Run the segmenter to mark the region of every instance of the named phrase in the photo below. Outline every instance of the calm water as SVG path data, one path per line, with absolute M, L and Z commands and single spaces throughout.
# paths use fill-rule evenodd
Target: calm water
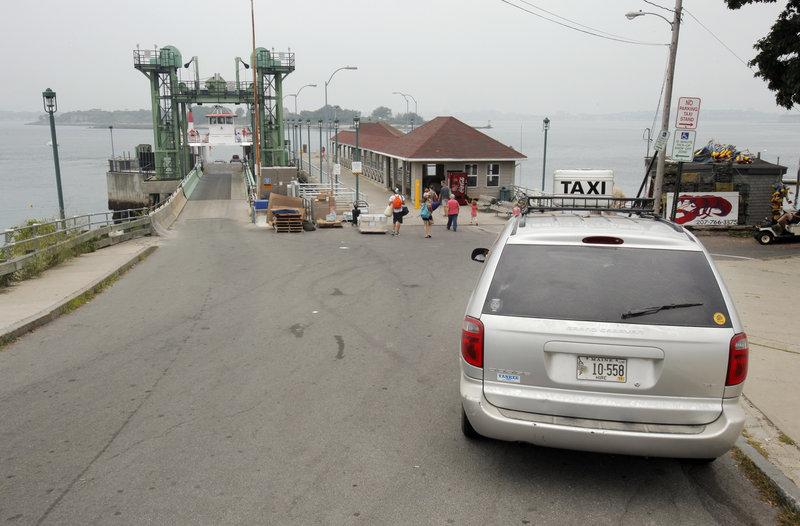
M 555 118 L 548 133 L 546 190 L 552 190 L 552 172 L 556 169 L 590 168 L 614 170 L 616 184 L 627 195 L 635 195 L 644 171 L 643 158 L 647 149 L 642 133 L 652 123 L 633 121 L 559 121 Z M 58 202 L 49 126 L 26 125 L 21 122 L 0 122 L 0 228 L 8 228 L 33 218 L 40 220 L 58 217 Z M 112 151 L 111 134 L 107 128 L 59 126 L 57 130 L 62 184 L 66 215 L 107 211 L 106 171 Z M 800 156 L 800 124 L 752 122 L 703 122 L 697 131 L 697 147 L 712 139 L 755 153 L 761 150 L 763 159 L 789 166 L 788 173 L 794 179 Z M 492 122 L 493 128 L 483 132 L 529 156 L 518 169 L 517 184 L 532 188 L 541 188 L 543 136 L 541 121 Z M 153 142 L 151 130 L 129 130 L 114 128 L 113 133 L 114 152 L 119 156 L 133 152 L 137 144 Z M 218 147 L 210 151 L 211 159 L 229 160 L 233 153 L 240 153 L 236 147 Z M 319 141 L 318 130 L 311 130 L 311 148 L 316 151 Z M 305 133 L 303 142 L 309 142 Z

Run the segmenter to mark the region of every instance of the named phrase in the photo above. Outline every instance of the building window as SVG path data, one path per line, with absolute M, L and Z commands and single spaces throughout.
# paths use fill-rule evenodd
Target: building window
M 478 178 L 477 180 L 478 171 L 477 164 L 466 164 L 464 171 L 467 175 L 467 187 L 477 187 Z
M 487 166 L 487 187 L 494 187 L 499 186 L 499 172 L 500 172 L 498 163 L 489 163 Z

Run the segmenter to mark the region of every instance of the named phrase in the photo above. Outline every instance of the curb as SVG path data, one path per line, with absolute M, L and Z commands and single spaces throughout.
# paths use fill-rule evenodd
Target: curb
M 117 276 L 125 272 L 137 264 L 142 257 L 146 257 L 153 253 L 158 247 L 155 245 L 151 245 L 140 250 L 133 255 L 123 264 L 114 270 L 97 279 L 93 282 L 46 309 L 8 327 L 0 329 L 0 342 L 9 341 L 17 338 L 42 326 L 60 317 L 62 313 L 62 309 L 66 304 L 89 291 L 102 282 L 112 277 Z
M 792 508 L 795 512 L 800 513 L 800 489 L 778 469 L 748 443 L 744 437 L 740 435 L 735 444 L 742 452 L 774 485 L 777 491 L 784 500 L 788 506 Z

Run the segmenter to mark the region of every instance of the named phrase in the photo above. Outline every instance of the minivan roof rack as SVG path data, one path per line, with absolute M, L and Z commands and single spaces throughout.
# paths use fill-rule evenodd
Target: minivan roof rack
M 547 195 L 540 196 L 526 196 L 527 202 L 526 214 L 533 212 L 558 211 L 595 211 L 625 213 L 641 215 L 654 215 L 654 198 L 636 198 L 601 196 Z

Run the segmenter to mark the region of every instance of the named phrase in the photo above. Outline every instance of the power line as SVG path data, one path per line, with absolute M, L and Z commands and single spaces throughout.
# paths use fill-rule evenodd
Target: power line
M 608 33 L 578 23 L 546 10 L 524 0 L 516 0 L 533 8 L 565 21 L 572 25 L 567 24 L 535 12 L 522 6 L 513 3 L 508 0 L 500 0 L 500 1 L 527 13 L 542 19 L 574 31 L 609 40 L 630 44 L 652 46 L 665 46 L 669 44 L 637 41 Z M 587 29 L 580 29 L 582 27 Z
M 708 28 L 696 17 L 689 11 L 685 8 L 682 10 L 687 13 L 704 29 L 726 49 L 737 59 L 741 62 L 752 71 L 754 71 L 750 64 L 741 58 L 729 47 Z

